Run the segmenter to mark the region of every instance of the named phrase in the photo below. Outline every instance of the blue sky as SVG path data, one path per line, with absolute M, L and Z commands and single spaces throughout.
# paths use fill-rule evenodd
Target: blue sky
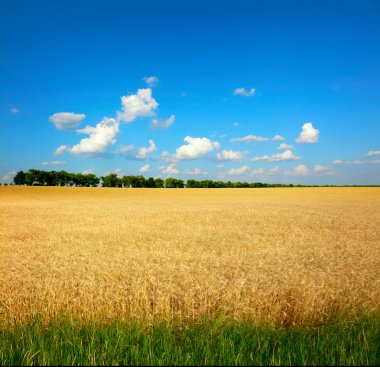
M 135 1 L 35 1 L 1 0 L 0 8 L 0 181 L 7 183 L 18 170 L 38 169 L 96 173 L 141 174 L 145 176 L 228 180 L 235 181 L 319 184 L 380 184 L 380 1 Z

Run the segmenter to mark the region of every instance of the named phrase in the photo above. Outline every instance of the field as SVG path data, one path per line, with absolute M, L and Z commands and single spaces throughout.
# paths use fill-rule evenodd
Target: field
M 229 325 L 264 325 L 272 330 L 322 329 L 336 318 L 350 322 L 365 317 L 380 316 L 380 188 L 289 188 L 267 189 L 128 189 L 1 186 L 0 191 L 0 279 L 0 324 L 4 340 L 11 338 L 22 325 L 45 325 L 64 317 L 79 328 L 97 324 L 107 327 L 120 322 L 154 328 L 164 323 L 176 329 L 218 322 Z M 12 360 L 0 348 L 0 364 L 12 364 Z M 371 364 L 380 356 L 375 353 L 375 359 L 349 360 L 344 362 Z M 33 363 L 24 356 L 20 361 Z M 194 362 L 191 358 L 177 363 Z M 367 358 L 373 352 L 369 347 Z M 285 363 L 295 362 L 289 358 Z

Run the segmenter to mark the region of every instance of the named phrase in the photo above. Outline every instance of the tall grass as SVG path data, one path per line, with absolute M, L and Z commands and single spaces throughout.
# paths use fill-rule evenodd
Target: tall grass
M 380 318 L 375 316 L 348 321 L 338 317 L 326 325 L 315 328 L 300 327 L 278 328 L 269 325 L 227 321 L 220 318 L 194 324 L 176 325 L 164 323 L 148 326 L 141 323 L 116 321 L 106 324 L 85 323 L 80 326 L 72 323 L 69 319 L 55 319 L 44 325 L 38 318 L 10 329 L 3 329 L 0 333 L 0 365 L 7 365 L 380 365 Z

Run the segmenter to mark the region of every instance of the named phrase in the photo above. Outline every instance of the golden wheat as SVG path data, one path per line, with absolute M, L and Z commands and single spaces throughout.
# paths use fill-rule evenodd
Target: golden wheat
M 239 319 L 247 318 L 283 324 L 301 324 L 321 321 L 337 311 L 350 315 L 365 311 L 380 312 L 380 188 L 196 189 L 128 189 L 37 187 L 4 187 L 0 189 L 1 230 L 0 235 L 0 302 L 1 319 L 23 320 L 37 313 L 52 317 L 63 310 L 83 319 L 175 319 L 196 320 L 200 317 L 222 315 Z

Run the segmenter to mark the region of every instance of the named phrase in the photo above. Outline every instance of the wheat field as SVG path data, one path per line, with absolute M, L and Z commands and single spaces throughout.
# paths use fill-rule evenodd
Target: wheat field
M 0 203 L 0 320 L 24 321 L 37 313 L 49 319 L 64 311 L 82 320 L 100 319 L 105 320 L 123 319 L 150 320 L 198 320 L 204 317 L 224 316 L 240 320 L 249 319 L 284 325 L 318 324 L 336 312 L 349 316 L 362 312 L 380 312 L 380 188 L 285 188 L 263 189 L 128 189 L 0 186 Z

